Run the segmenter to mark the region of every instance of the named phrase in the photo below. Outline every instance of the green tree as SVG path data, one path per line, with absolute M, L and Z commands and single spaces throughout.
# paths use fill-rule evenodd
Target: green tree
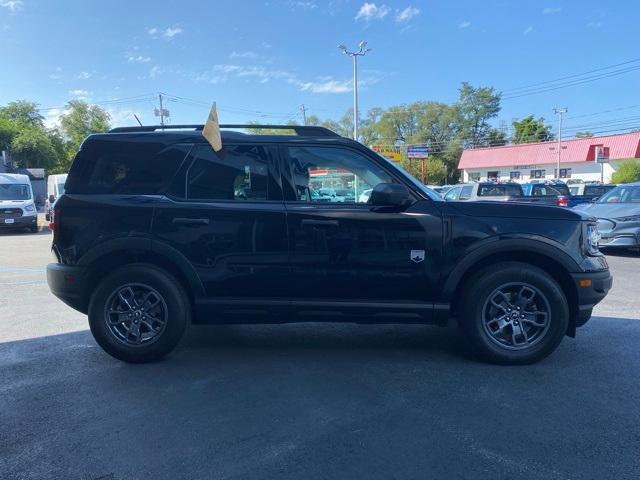
M 17 124 L 6 118 L 0 117 L 0 151 L 4 150 L 6 151 L 10 150 L 11 143 L 15 137 L 19 132 L 19 127 Z
M 18 167 L 27 168 L 49 168 L 56 165 L 59 160 L 58 153 L 52 142 L 51 138 L 44 129 L 33 127 L 25 127 L 13 138 L 10 147 L 11 157 Z
M 67 150 L 72 156 L 78 150 L 83 140 L 89 135 L 95 133 L 102 133 L 110 130 L 110 116 L 104 109 L 96 105 L 91 105 L 81 100 L 72 100 L 67 104 L 66 111 L 60 118 L 61 131 L 67 142 Z
M 630 159 L 621 163 L 617 171 L 613 174 L 612 178 L 612 182 L 618 184 L 629 183 L 633 182 L 640 181 L 640 161 L 634 159 Z
M 542 117 L 535 119 L 533 115 L 529 115 L 521 120 L 513 122 L 513 129 L 512 142 L 517 144 L 548 141 L 553 139 L 553 135 L 551 132 L 551 126 L 547 125 Z
M 11 102 L 4 107 L 0 107 L 0 119 L 4 119 L 14 124 L 24 126 L 30 126 L 44 128 L 44 117 L 39 112 L 37 103 L 29 102 L 25 100 Z
M 491 147 L 498 146 L 502 146 L 506 145 L 507 141 L 506 133 L 502 130 L 494 128 L 491 128 L 488 133 L 486 138 L 486 142 L 487 146 Z
M 498 116 L 500 109 L 501 94 L 495 91 L 494 87 L 474 87 L 464 81 L 459 91 L 459 98 L 458 102 L 460 110 L 461 120 L 461 137 L 466 147 L 475 147 L 487 145 L 486 139 L 491 127 L 488 121 Z
M 575 138 L 590 138 L 594 136 L 594 135 L 592 132 L 588 131 L 580 131 L 575 133 Z

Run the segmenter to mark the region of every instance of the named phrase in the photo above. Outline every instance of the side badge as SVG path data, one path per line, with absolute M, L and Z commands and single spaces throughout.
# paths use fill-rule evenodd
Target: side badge
M 410 253 L 410 257 L 413 262 L 418 263 L 422 262 L 424 260 L 425 256 L 425 251 L 423 250 L 411 250 Z

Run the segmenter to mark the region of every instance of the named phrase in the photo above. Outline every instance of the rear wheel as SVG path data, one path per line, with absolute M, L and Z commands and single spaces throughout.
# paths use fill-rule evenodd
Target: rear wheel
M 556 349 L 567 331 L 569 316 L 569 308 L 563 291 L 554 279 L 544 271 L 530 264 L 515 262 L 504 262 L 493 266 L 478 273 L 468 281 L 460 299 L 460 324 L 471 339 L 479 354 L 488 361 L 504 364 L 523 364 L 536 362 L 547 356 Z
M 105 278 L 98 286 L 92 296 L 89 307 L 89 322 L 92 334 L 99 345 L 109 354 L 126 362 L 139 363 L 155 361 L 172 351 L 180 340 L 190 319 L 190 304 L 187 296 L 178 281 L 166 272 L 152 265 L 136 264 L 122 267 Z

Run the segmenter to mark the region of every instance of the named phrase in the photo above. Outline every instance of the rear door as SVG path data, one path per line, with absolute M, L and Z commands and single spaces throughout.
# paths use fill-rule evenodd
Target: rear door
M 195 146 L 171 186 L 169 196 L 156 211 L 153 224 L 154 238 L 181 253 L 197 271 L 208 298 L 224 303 L 224 299 L 277 297 L 285 295 L 288 247 L 284 207 L 274 148 L 266 144 L 226 144 L 221 152 L 215 153 L 209 144 Z
M 367 204 L 369 195 L 362 195 L 380 183 L 400 183 L 396 174 L 360 151 L 346 146 L 297 146 L 283 145 L 281 149 L 283 161 L 283 184 L 287 217 L 291 264 L 290 293 L 293 300 L 313 299 L 327 301 L 362 300 L 366 301 L 433 300 L 439 274 L 435 264 L 441 253 L 442 225 L 440 214 L 430 200 L 423 200 L 422 209 L 411 212 L 391 210 Z M 342 197 L 319 202 L 320 197 L 314 193 L 323 189 L 332 189 L 346 193 Z

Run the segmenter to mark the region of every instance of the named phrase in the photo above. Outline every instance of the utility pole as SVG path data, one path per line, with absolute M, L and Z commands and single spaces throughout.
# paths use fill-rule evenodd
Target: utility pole
M 165 128 L 164 127 L 164 115 L 163 102 L 163 98 L 161 93 L 159 93 L 159 97 L 160 113 L 160 121 L 161 127 Z
M 357 68 L 357 56 L 363 56 L 372 49 L 366 48 L 367 42 L 362 40 L 359 44 L 359 51 L 348 51 L 345 45 L 339 45 L 338 47 L 345 54 L 353 59 L 353 86 L 354 90 L 353 101 L 353 113 L 354 117 L 353 124 L 353 132 L 354 140 L 358 141 L 358 91 Z
M 300 108 L 301 112 L 302 112 L 303 120 L 303 125 L 307 126 L 306 108 L 304 104 L 302 104 Z
M 561 153 L 562 149 L 561 143 L 562 141 L 562 133 L 563 115 L 568 112 L 567 106 L 562 108 L 555 108 L 554 111 L 555 114 L 559 115 L 558 141 L 557 152 L 557 163 L 556 178 L 560 178 Z

